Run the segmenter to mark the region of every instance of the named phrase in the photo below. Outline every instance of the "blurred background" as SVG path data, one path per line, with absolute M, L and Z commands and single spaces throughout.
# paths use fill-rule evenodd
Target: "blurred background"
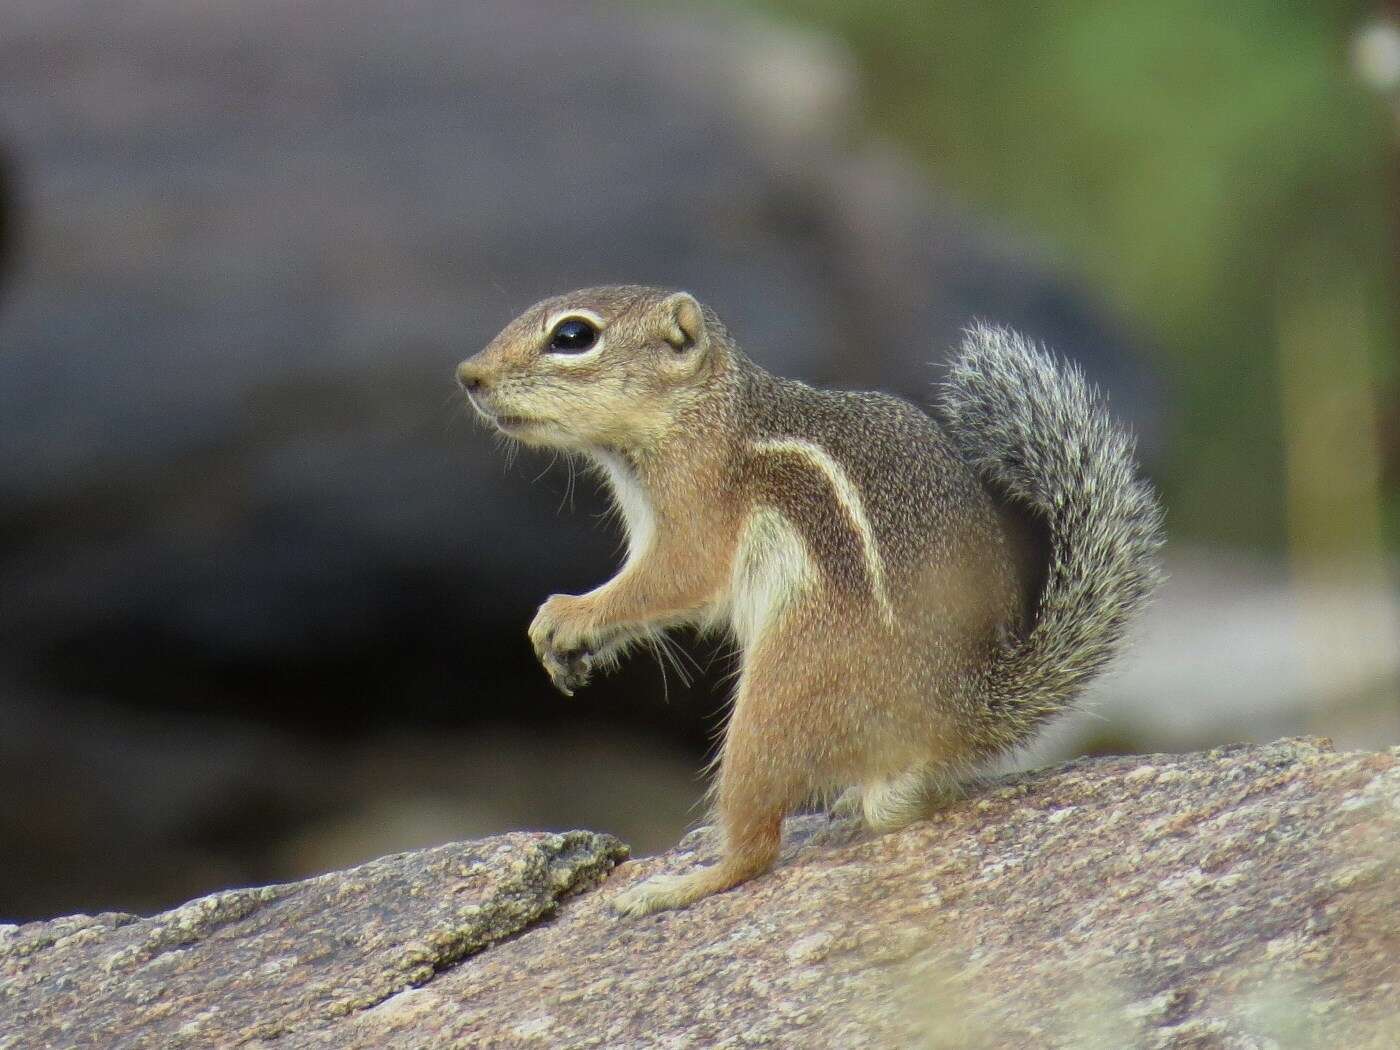
M 292 878 L 410 847 L 522 828 L 588 827 L 617 833 L 642 853 L 664 848 L 698 817 L 699 770 L 722 712 L 724 654 L 684 640 L 703 672 L 688 686 L 643 660 L 565 701 L 534 665 L 524 631 L 539 600 L 604 580 L 618 551 L 597 493 L 539 455 L 506 463 L 457 396 L 452 369 L 534 299 L 572 287 L 620 280 L 683 286 L 712 303 L 759 362 L 786 374 L 926 399 L 937 361 L 974 316 L 1016 325 L 1082 363 L 1133 427 L 1169 509 L 1171 582 L 1139 630 L 1139 644 L 1087 707 L 1014 762 L 1031 765 L 1079 754 L 1190 749 L 1309 731 L 1357 748 L 1400 744 L 1400 356 L 1395 352 L 1400 5 L 1219 3 L 1002 5 L 774 0 L 677 5 L 536 0 L 301 0 L 7 0 L 0 36 L 0 922 L 85 910 L 151 910 L 226 886 Z

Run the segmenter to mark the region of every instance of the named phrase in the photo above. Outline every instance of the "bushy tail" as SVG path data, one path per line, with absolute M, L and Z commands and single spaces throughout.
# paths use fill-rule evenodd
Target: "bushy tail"
M 1074 365 L 1062 365 L 1026 339 L 1007 329 L 980 325 L 970 329 L 942 392 L 941 408 L 951 440 L 990 486 L 1036 514 L 1048 532 L 1050 560 L 1035 617 L 1028 632 L 990 668 L 984 687 L 988 713 L 983 744 L 991 751 L 1021 744 L 1038 725 L 1067 706 L 1078 692 L 1113 656 L 1133 615 L 1144 605 L 1161 578 L 1155 555 L 1162 544 L 1162 510 L 1150 486 L 1137 476 L 1133 438 L 1111 420 L 1102 399 Z

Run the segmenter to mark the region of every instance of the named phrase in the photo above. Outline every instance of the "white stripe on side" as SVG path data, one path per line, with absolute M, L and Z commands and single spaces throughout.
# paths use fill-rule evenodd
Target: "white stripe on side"
M 872 591 L 886 625 L 893 626 L 896 615 L 889 598 L 883 562 L 872 526 L 866 513 L 859 490 L 841 465 L 816 443 L 795 437 L 758 441 L 753 446 L 756 451 L 798 455 L 821 473 L 827 481 L 838 503 L 845 513 L 859 541 Z

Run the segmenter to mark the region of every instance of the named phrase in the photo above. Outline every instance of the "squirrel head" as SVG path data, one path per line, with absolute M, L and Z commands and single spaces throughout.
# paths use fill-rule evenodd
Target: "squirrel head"
M 631 286 L 583 289 L 541 301 L 510 323 L 482 351 L 458 365 L 457 378 L 477 412 L 503 434 L 530 445 L 582 450 L 592 448 L 642 450 L 669 434 L 686 405 L 704 396 L 728 351 L 719 324 L 690 293 Z

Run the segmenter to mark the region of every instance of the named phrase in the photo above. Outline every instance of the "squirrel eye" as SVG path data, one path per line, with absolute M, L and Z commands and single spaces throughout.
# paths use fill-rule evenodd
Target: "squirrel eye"
M 575 317 L 563 320 L 556 325 L 551 335 L 549 349 L 554 352 L 575 353 L 586 351 L 595 344 L 598 333 L 596 328 L 586 320 Z

